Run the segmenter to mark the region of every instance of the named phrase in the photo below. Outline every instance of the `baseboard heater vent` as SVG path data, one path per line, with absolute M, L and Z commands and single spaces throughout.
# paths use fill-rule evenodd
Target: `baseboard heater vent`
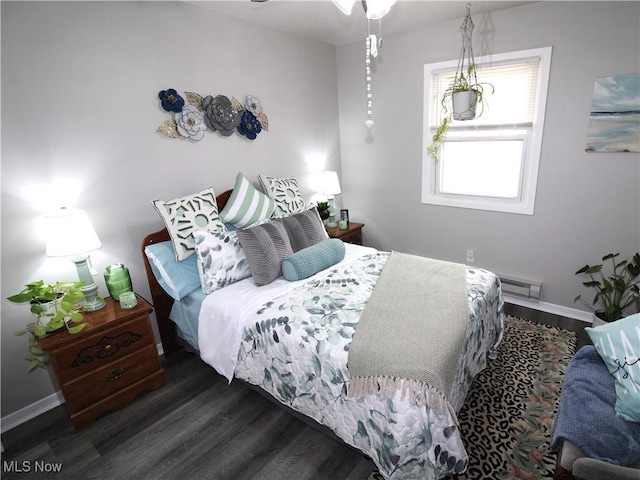
M 526 298 L 533 301 L 538 301 L 540 297 L 541 287 L 541 283 L 534 281 L 521 279 L 500 274 L 499 277 L 501 282 L 503 294 L 516 296 Z

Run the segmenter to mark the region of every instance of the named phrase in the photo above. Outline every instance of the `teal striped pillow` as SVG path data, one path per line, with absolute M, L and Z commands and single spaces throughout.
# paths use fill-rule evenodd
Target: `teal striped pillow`
M 229 223 L 238 228 L 242 228 L 251 226 L 263 220 L 270 218 L 275 209 L 275 202 L 266 195 L 260 192 L 239 172 L 237 176 L 235 185 L 232 193 L 224 208 L 220 213 L 220 217 L 224 222 Z

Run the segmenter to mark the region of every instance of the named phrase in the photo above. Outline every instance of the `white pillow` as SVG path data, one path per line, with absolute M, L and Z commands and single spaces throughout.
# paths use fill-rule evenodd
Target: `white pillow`
M 212 231 L 223 231 L 227 230 L 218 214 L 217 200 L 214 189 L 210 187 L 199 192 L 183 197 L 167 201 L 161 200 L 156 200 L 152 202 L 157 211 L 163 220 L 173 243 L 177 261 L 184 260 L 195 253 L 195 244 L 192 232 L 196 229 L 206 229 Z
M 198 268 L 202 291 L 207 294 L 251 276 L 249 265 L 237 235 L 237 231 L 225 232 L 214 232 L 203 230 L 195 230 L 194 236 L 198 261 Z
M 262 187 L 266 194 L 275 201 L 275 216 L 283 216 L 304 211 L 305 209 L 305 202 L 300 192 L 298 183 L 296 178 L 292 177 L 286 178 L 279 178 L 261 175 L 258 175 L 259 180 Z

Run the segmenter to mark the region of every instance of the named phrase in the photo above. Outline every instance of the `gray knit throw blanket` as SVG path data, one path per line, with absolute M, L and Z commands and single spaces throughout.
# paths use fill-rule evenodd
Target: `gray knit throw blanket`
M 437 409 L 449 408 L 446 398 L 450 391 L 459 361 L 469 322 L 469 310 L 467 297 L 466 268 L 463 264 L 440 261 L 403 253 L 391 252 L 360 319 L 350 346 L 348 357 L 349 382 L 348 395 L 356 398 L 372 393 L 383 399 L 393 397 L 398 390 L 404 398 L 417 405 L 428 404 Z

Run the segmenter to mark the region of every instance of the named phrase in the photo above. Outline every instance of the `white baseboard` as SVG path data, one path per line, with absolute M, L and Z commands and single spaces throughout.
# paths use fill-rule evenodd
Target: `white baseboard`
M 544 312 L 558 315 L 579 320 L 591 324 L 593 318 L 592 313 L 559 305 L 543 302 L 539 302 L 531 301 L 513 296 L 506 295 L 502 296 L 505 302 L 530 308 Z
M 64 403 L 64 398 L 61 392 L 58 391 L 38 401 L 0 419 L 0 432 L 3 433 L 28 421 Z M 161 343 L 157 343 L 157 348 L 160 356 L 164 353 L 163 348 Z
M 0 431 L 3 433 L 60 405 L 64 402 L 64 398 L 61 392 L 57 390 L 57 392 L 19 410 L 0 419 Z

